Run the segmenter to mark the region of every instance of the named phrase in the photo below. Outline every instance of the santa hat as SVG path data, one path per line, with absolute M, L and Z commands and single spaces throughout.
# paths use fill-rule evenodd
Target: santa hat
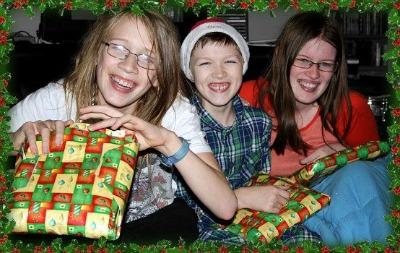
M 233 27 L 225 23 L 222 19 L 218 18 L 210 18 L 198 22 L 194 25 L 190 32 L 186 37 L 183 42 L 181 48 L 181 67 L 187 78 L 193 81 L 193 76 L 190 69 L 189 65 L 192 51 L 197 41 L 204 35 L 210 33 L 216 32 L 220 32 L 226 34 L 232 38 L 236 43 L 240 50 L 242 56 L 244 60 L 243 69 L 243 75 L 247 71 L 250 54 L 248 46 L 246 42 L 240 33 Z

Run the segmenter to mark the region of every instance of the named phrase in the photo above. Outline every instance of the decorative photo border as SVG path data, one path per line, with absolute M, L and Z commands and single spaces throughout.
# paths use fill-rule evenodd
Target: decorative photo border
M 297 252 L 398 252 L 400 248 L 400 133 L 400 18 L 400 1 L 388 0 L 228 0 L 69 0 L 0 0 L 0 164 L 0 252 L 124 252 Z M 47 9 L 57 10 L 62 16 L 64 12 L 79 9 L 87 9 L 98 15 L 108 10 L 115 11 L 122 7 L 128 7 L 135 13 L 140 13 L 142 9 L 155 9 L 162 12 L 168 7 L 179 7 L 196 14 L 202 10 L 206 9 L 211 17 L 230 9 L 238 9 L 270 12 L 272 16 L 277 8 L 286 10 L 292 9 L 309 11 L 313 10 L 323 12 L 328 15 L 332 12 L 340 10 L 346 11 L 353 9 L 363 12 L 371 11 L 376 12 L 384 11 L 388 13 L 388 30 L 386 34 L 389 46 L 383 57 L 389 67 L 388 73 L 386 74 L 387 84 L 392 86 L 391 102 L 389 109 L 391 121 L 388 131 L 392 154 L 392 160 L 388 168 L 392 182 L 388 190 L 392 191 L 395 196 L 395 203 L 390 209 L 390 214 L 385 218 L 393 225 L 394 234 L 389 236 L 385 245 L 375 243 L 371 245 L 365 242 L 360 242 L 353 245 L 330 247 L 323 245 L 316 245 L 306 241 L 293 248 L 283 246 L 280 241 L 267 245 L 259 244 L 247 246 L 226 246 L 219 243 L 203 243 L 198 241 L 187 246 L 183 241 L 178 247 L 167 241 L 161 241 L 155 245 L 145 246 L 133 244 L 125 245 L 115 245 L 102 239 L 88 243 L 84 243 L 73 240 L 65 244 L 60 237 L 51 241 L 41 242 L 36 245 L 29 242 L 13 241 L 7 237 L 14 225 L 5 217 L 9 211 L 7 205 L 12 199 L 9 189 L 12 178 L 12 174 L 8 172 L 11 168 L 7 168 L 8 152 L 12 151 L 12 144 L 8 134 L 10 120 L 6 115 L 7 110 L 17 100 L 8 92 L 7 87 L 12 77 L 8 70 L 9 56 L 14 47 L 9 32 L 13 22 L 11 15 L 12 9 L 23 9 L 28 17 L 34 16 L 33 7 L 39 8 L 40 13 Z

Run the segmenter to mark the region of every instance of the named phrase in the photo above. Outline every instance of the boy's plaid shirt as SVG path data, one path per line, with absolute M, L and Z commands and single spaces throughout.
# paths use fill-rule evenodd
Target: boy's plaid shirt
M 220 165 L 232 189 L 235 189 L 246 186 L 251 176 L 259 171 L 265 171 L 269 173 L 270 169 L 270 139 L 272 123 L 270 118 L 263 112 L 259 109 L 247 106 L 244 106 L 239 96 L 233 97 L 233 105 L 236 116 L 233 126 L 229 127 L 224 127 L 212 118 L 210 114 L 205 110 L 201 104 L 199 95 L 195 94 L 192 99 L 192 104 L 196 106 L 199 115 L 201 119 L 202 129 L 206 133 L 206 138 Z M 203 206 L 200 203 L 181 179 L 177 178 L 178 188 L 176 196 L 184 199 L 198 213 L 199 219 L 200 239 L 220 239 L 226 242 L 232 240 L 238 243 L 240 239 L 232 233 L 215 228 L 211 225 L 217 222 L 222 222 Z

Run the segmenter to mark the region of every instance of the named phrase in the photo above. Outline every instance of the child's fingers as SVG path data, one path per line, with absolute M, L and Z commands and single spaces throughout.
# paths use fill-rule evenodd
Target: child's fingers
M 284 197 L 280 197 L 282 198 L 278 198 L 277 203 L 278 204 L 282 207 L 283 206 L 287 205 L 288 201 L 288 199 Z
M 25 139 L 28 141 L 31 152 L 35 155 L 39 154 L 38 153 L 38 149 L 36 145 L 36 136 L 34 128 L 28 128 L 24 130 Z
M 124 114 L 115 109 L 108 106 L 87 106 L 89 107 L 84 107 L 80 109 L 79 110 L 80 114 L 81 114 L 79 118 L 82 120 L 91 119 L 89 118 L 102 119 L 108 119 L 114 117 L 122 117 L 123 115 Z
M 279 193 L 278 191 L 279 196 L 285 199 L 285 200 L 289 199 L 290 195 L 290 194 L 287 190 L 291 187 L 287 185 L 283 186 L 277 186 L 275 187 L 279 188 Z
M 50 129 L 48 128 L 42 128 L 40 132 L 40 134 L 42 138 L 42 153 L 44 154 L 48 154 L 50 150 L 49 151 L 50 143 Z M 36 138 L 35 140 L 35 145 L 36 143 Z
M 111 117 L 103 113 L 98 113 L 92 112 L 90 113 L 81 114 L 79 117 L 80 120 L 85 121 L 83 120 L 94 119 L 98 119 L 105 120 L 110 118 Z
M 63 141 L 65 125 L 69 122 L 57 121 L 55 123 L 55 142 L 56 146 L 61 146 L 61 145 Z
M 93 131 L 104 128 L 109 128 L 115 124 L 116 118 L 110 118 L 108 119 L 102 120 L 102 121 L 92 124 L 87 128 L 91 131 Z

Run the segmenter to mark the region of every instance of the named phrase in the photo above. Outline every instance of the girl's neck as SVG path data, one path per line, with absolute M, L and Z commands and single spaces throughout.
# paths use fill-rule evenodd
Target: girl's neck
M 297 103 L 296 108 L 295 117 L 298 129 L 300 129 L 308 125 L 312 120 L 315 116 L 315 115 L 318 111 L 319 106 L 316 101 L 312 104 L 307 104 L 309 105 L 301 104 Z

